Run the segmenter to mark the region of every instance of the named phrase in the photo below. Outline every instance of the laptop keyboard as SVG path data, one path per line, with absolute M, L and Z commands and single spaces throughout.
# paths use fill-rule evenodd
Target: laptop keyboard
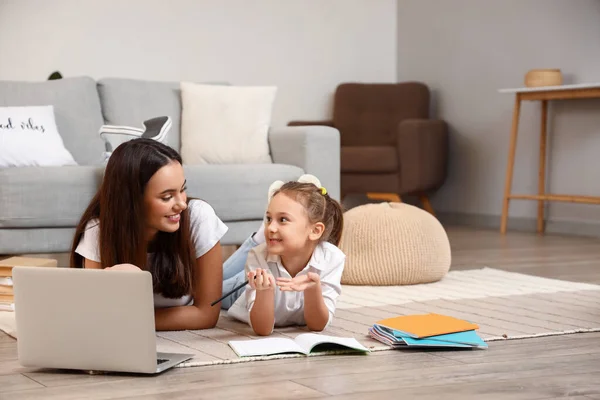
M 170 360 L 166 359 L 157 359 L 157 365 L 161 364 Z

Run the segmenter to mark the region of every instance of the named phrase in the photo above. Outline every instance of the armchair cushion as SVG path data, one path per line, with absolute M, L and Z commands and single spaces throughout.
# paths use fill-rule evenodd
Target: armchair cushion
M 447 172 L 448 144 L 447 124 L 440 120 L 422 120 L 412 119 L 403 121 L 398 125 L 397 140 L 397 148 L 400 167 L 400 179 L 401 193 L 413 193 L 436 189 L 444 182 Z
M 398 160 L 397 149 L 393 146 L 341 146 L 341 173 L 350 173 L 354 172 L 361 173 L 373 173 L 398 172 Z

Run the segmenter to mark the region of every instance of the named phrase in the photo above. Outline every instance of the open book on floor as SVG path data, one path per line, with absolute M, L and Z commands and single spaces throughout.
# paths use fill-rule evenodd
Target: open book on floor
M 229 345 L 236 353 L 240 357 L 264 356 L 289 353 L 299 353 L 307 355 L 314 352 L 334 350 L 353 350 L 368 353 L 370 350 L 353 338 L 337 337 L 311 333 L 299 334 L 295 339 L 278 337 L 273 337 L 267 338 L 236 341 L 229 341 Z

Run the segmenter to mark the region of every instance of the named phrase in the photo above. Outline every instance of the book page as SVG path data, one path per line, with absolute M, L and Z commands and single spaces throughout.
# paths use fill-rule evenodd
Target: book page
M 336 345 L 352 349 L 369 352 L 369 350 L 361 344 L 354 338 L 337 337 L 312 333 L 299 334 L 295 339 L 299 346 L 303 348 L 308 355 L 315 347 L 321 344 Z
M 13 285 L 12 277 L 0 277 L 0 286 L 7 286 L 12 287 Z
M 270 355 L 288 353 L 301 353 L 306 354 L 306 352 L 295 342 L 292 339 L 286 338 L 271 337 L 273 338 L 269 338 L 239 341 L 230 341 L 229 344 L 239 357 Z

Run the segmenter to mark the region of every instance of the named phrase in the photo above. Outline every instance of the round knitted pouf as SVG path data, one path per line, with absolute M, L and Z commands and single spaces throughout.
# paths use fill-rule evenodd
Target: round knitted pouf
M 450 268 L 451 260 L 451 251 L 447 234 L 439 221 L 431 214 L 417 207 L 402 203 L 378 203 L 362 205 L 351 209 L 344 213 L 344 227 L 339 248 L 346 254 L 346 261 L 341 284 L 356 285 L 405 285 L 434 282 L 443 278 Z

